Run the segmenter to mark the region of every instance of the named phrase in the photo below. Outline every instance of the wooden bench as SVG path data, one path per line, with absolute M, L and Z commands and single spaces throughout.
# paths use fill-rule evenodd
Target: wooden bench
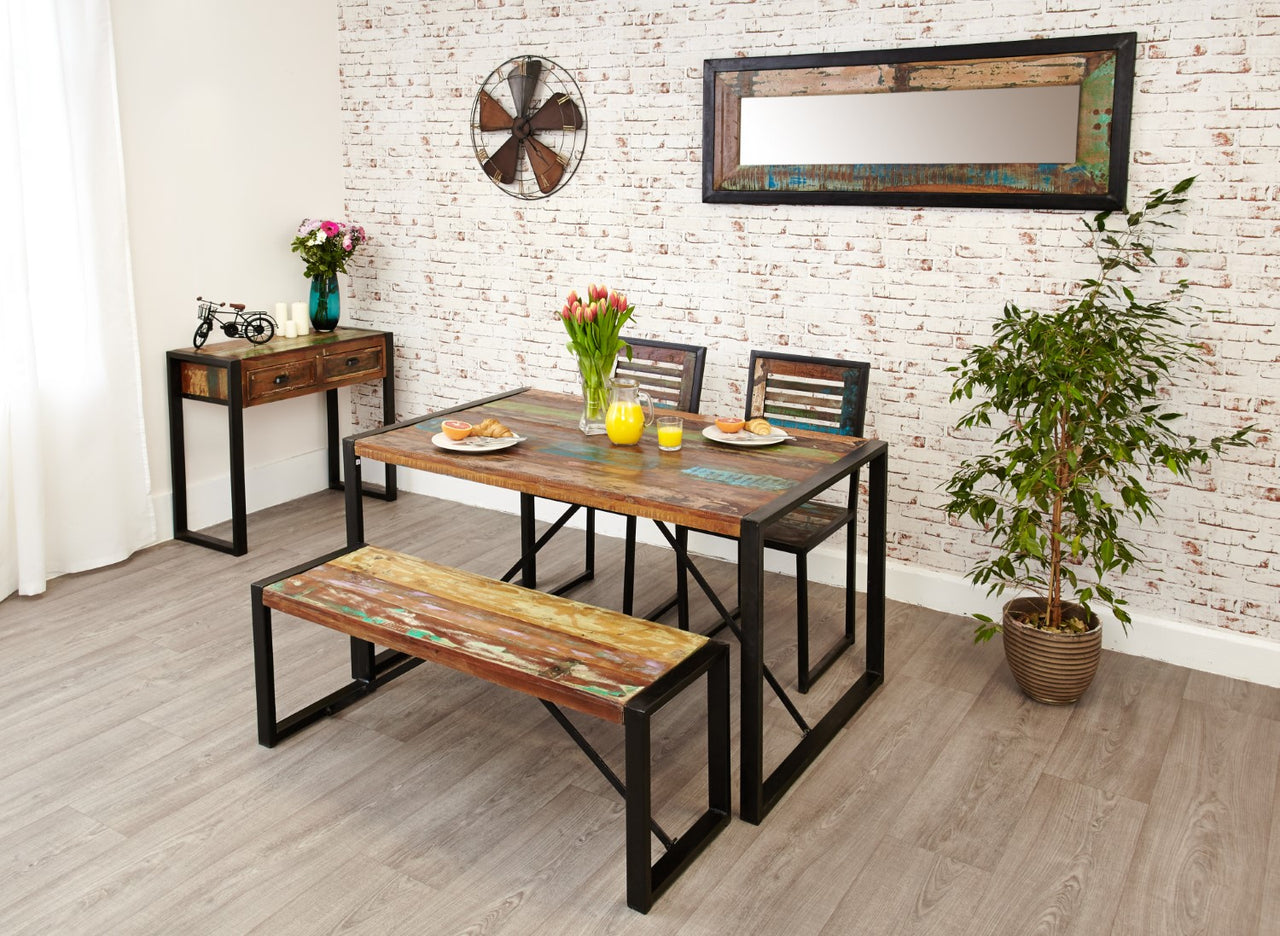
M 729 821 L 730 791 L 727 646 L 698 635 L 375 547 L 365 546 L 331 553 L 251 585 L 259 742 L 267 747 L 347 705 L 426 660 L 535 696 L 549 709 L 625 799 L 627 904 L 642 913 Z M 707 678 L 708 809 L 676 840 L 653 821 L 650 785 L 650 721 L 653 714 L 705 674 Z M 272 609 L 351 635 L 352 683 L 280 720 L 276 714 L 271 619 Z M 625 786 L 563 714 L 561 707 L 624 725 Z M 651 828 L 667 849 L 651 866 Z

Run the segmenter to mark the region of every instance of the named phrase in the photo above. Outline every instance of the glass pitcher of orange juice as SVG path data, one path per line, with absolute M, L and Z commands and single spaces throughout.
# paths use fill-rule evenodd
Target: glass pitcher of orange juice
M 609 438 L 615 445 L 634 445 L 640 442 L 646 425 L 653 422 L 653 408 L 651 398 L 644 392 L 639 390 L 636 380 L 628 378 L 617 378 L 610 381 L 608 404 L 605 419 L 606 431 Z

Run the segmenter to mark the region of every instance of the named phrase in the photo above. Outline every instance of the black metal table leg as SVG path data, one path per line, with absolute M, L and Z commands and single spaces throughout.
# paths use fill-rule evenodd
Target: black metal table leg
M 762 648 L 763 616 L 763 536 L 759 524 L 748 519 L 743 522 L 740 530 L 738 567 L 739 621 L 741 630 L 740 683 L 740 814 L 744 820 L 758 825 L 767 811 L 763 799 L 763 708 L 764 672 Z
M 239 361 L 232 361 L 229 370 L 229 382 L 228 422 L 231 483 L 232 538 L 233 544 L 232 555 L 238 556 L 247 553 L 247 504 L 244 457 L 244 420 L 241 387 L 241 370 Z
M 325 391 L 326 405 L 326 438 L 328 469 L 328 485 L 331 490 L 346 490 L 343 479 L 344 474 L 340 469 L 340 458 L 341 448 L 339 436 L 340 426 L 338 403 L 338 388 L 332 388 Z M 386 483 L 382 485 L 362 482 L 359 488 L 365 495 L 389 501 L 395 500 L 397 496 L 395 465 L 383 465 Z M 388 380 L 384 378 L 384 422 L 387 418 L 388 408 L 385 406 Z M 394 389 L 391 389 L 392 398 L 390 412 L 394 415 Z
M 361 489 L 361 475 L 362 471 L 361 460 L 356 454 L 354 437 L 349 437 L 343 441 L 343 457 L 346 477 L 353 483 L 344 488 L 345 513 L 348 548 L 355 548 L 364 544 L 364 523 L 363 504 L 360 493 Z
M 224 400 L 211 399 L 204 401 L 228 408 L 228 428 L 231 475 L 232 540 L 190 530 L 189 525 L 185 452 L 185 420 L 181 376 L 182 360 L 171 352 L 168 358 L 168 390 L 171 473 L 174 539 L 193 543 L 236 556 L 247 553 L 247 515 L 243 461 L 243 422 L 238 361 L 227 366 L 228 399 Z
M 533 495 L 520 493 L 521 509 L 520 525 L 521 533 L 521 583 L 524 587 L 535 589 L 537 580 L 536 556 L 537 550 L 534 505 L 535 499 Z
M 392 332 L 387 332 L 385 338 L 385 375 L 382 382 L 383 425 L 393 425 L 396 420 L 396 407 L 394 361 L 395 357 L 394 338 Z M 384 484 L 383 497 L 388 501 L 394 501 L 397 497 L 397 467 L 387 463 L 384 467 Z
M 781 498 L 769 507 L 743 519 L 739 539 L 739 588 L 741 643 L 741 798 L 740 813 L 744 820 L 758 825 L 809 765 L 884 681 L 884 607 L 888 457 L 888 446 L 881 442 L 870 445 L 854 464 L 839 466 L 807 493 Z M 869 464 L 868 569 L 866 597 L 866 661 L 864 671 L 801 738 L 775 769 L 766 775 L 763 759 L 763 691 L 766 672 L 763 659 L 763 527 L 792 508 L 795 501 L 812 496 L 864 464 Z M 852 549 L 855 531 L 851 526 L 848 548 Z M 856 583 L 850 578 L 845 587 L 853 588 Z M 845 601 L 855 600 L 851 591 Z
M 181 540 L 189 532 L 188 526 L 185 454 L 185 430 L 183 400 L 181 393 L 181 361 L 171 356 L 167 359 L 167 387 L 170 451 L 173 529 L 174 537 Z

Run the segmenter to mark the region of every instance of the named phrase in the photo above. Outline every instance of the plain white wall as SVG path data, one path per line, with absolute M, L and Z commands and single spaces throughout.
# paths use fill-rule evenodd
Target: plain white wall
M 307 0 L 221 0 L 215 4 L 166 0 L 113 0 L 112 8 L 149 460 L 159 539 L 171 536 L 171 496 L 164 352 L 191 344 L 198 295 L 273 311 L 275 301 L 305 298 L 308 288 L 301 261 L 288 247 L 303 216 L 341 217 L 343 202 L 336 9 L 332 3 Z M 245 419 L 249 509 L 254 510 L 325 486 L 323 394 L 247 409 Z M 187 402 L 185 406 L 191 526 L 196 529 L 230 516 L 226 415 L 222 407 Z

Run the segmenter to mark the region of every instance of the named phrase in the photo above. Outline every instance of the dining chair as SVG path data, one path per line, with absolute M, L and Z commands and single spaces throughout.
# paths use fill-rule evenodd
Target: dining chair
M 870 363 L 755 350 L 750 353 L 745 418 L 765 417 L 772 425 L 854 436 L 863 436 Z M 858 472 L 853 472 L 846 505 L 813 502 L 804 504 L 764 530 L 766 548 L 793 554 L 796 565 L 798 688 L 803 694 L 854 641 L 856 543 L 846 543 L 846 582 L 844 635 L 810 668 L 807 554 L 838 530 L 856 531 L 858 496 Z
M 697 412 L 700 402 L 706 354 L 706 347 L 649 339 L 625 338 L 631 349 L 630 358 L 620 357 L 616 364 L 615 375 L 636 380 L 638 387 L 649 395 L 655 407 Z M 583 571 L 552 590 L 557 594 L 563 594 L 594 577 L 595 539 L 595 508 L 586 508 L 586 526 Z M 623 612 L 629 614 L 633 612 L 636 532 L 636 517 L 626 517 L 623 590 Z M 657 618 L 675 605 L 681 608 L 681 626 L 687 629 L 688 600 L 683 550 L 677 549 L 677 594 L 649 613 L 646 617 Z M 535 555 L 579 509 L 578 505 L 570 505 L 534 544 Z M 521 495 L 521 514 L 533 511 L 535 499 L 530 495 Z M 509 582 L 523 567 L 523 556 L 502 578 Z M 677 530 L 676 537 L 682 547 L 687 541 L 687 530 Z

